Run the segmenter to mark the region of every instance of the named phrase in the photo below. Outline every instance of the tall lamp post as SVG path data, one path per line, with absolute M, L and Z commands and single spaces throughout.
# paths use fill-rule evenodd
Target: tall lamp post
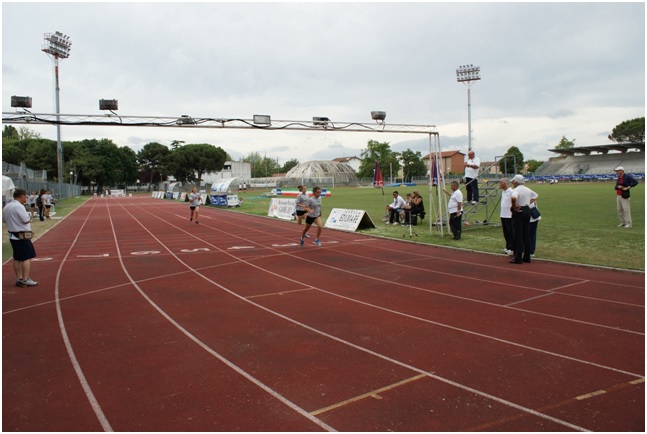
M 466 84 L 467 88 L 468 102 L 468 151 L 471 151 L 472 148 L 471 143 L 471 131 L 472 133 L 471 124 L 471 97 L 470 90 L 472 82 L 480 80 L 480 66 L 468 65 L 463 65 L 457 68 L 456 72 L 457 76 L 457 81 Z
M 55 108 L 57 124 L 57 153 L 58 179 L 59 187 L 62 182 L 63 176 L 63 153 L 61 141 L 60 114 L 60 97 L 59 74 L 59 70 L 58 66 L 61 59 L 67 59 L 70 53 L 71 43 L 69 36 L 65 35 L 57 31 L 53 33 L 46 33 L 44 36 L 45 43 L 42 48 L 42 51 L 49 55 L 53 61 L 55 77 Z

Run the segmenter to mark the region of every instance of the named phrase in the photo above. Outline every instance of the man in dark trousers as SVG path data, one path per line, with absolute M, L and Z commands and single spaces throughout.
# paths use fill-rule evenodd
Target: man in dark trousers
M 614 169 L 617 176 L 615 187 L 617 195 L 617 211 L 620 223 L 617 227 L 631 228 L 632 226 L 630 199 L 630 189 L 638 185 L 638 182 L 630 175 L 625 173 L 623 166 L 618 166 Z
M 511 181 L 514 187 L 511 197 L 511 208 L 514 227 L 514 258 L 509 262 L 515 264 L 520 264 L 524 262 L 531 263 L 530 250 L 530 200 L 534 192 L 525 186 L 525 180 L 523 176 L 518 173 Z

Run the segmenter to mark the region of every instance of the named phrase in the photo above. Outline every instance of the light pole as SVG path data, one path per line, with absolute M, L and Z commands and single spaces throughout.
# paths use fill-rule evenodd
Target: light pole
M 71 43 L 69 36 L 65 35 L 57 31 L 53 33 L 46 33 L 44 36 L 45 43 L 42 48 L 42 51 L 49 55 L 54 64 L 55 82 L 55 108 L 57 124 L 57 154 L 58 176 L 59 189 L 63 176 L 63 153 L 61 141 L 60 116 L 60 97 L 59 74 L 59 70 L 58 66 L 61 59 L 67 59 L 70 53 Z
M 470 90 L 472 82 L 475 81 L 480 80 L 480 66 L 468 65 L 463 65 L 457 68 L 456 72 L 457 76 L 457 81 L 462 82 L 467 85 L 468 105 L 468 151 L 471 151 L 472 148 L 471 143 L 471 97 Z

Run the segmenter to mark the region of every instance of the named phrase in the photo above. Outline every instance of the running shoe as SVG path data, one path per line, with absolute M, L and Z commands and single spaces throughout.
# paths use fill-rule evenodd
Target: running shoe
M 16 286 L 19 287 L 25 287 L 27 286 L 23 280 L 21 279 L 17 279 L 16 282 Z
M 300 246 L 303 247 L 304 245 L 304 239 L 302 239 L 304 238 L 300 239 Z
M 34 281 L 30 278 L 28 278 L 24 280 L 23 281 L 24 286 L 29 287 L 33 286 L 37 286 L 38 284 L 39 283 Z
M 314 241 L 317 246 L 320 247 L 321 247 L 321 243 L 319 239 L 315 239 L 315 241 Z
M 310 238 L 310 235 L 308 234 L 305 235 L 306 238 Z

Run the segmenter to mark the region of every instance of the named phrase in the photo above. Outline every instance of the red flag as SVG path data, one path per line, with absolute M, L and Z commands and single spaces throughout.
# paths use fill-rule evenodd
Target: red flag
M 374 178 L 373 183 L 374 187 L 384 187 L 384 182 L 380 167 L 378 161 L 375 161 L 374 176 Z

